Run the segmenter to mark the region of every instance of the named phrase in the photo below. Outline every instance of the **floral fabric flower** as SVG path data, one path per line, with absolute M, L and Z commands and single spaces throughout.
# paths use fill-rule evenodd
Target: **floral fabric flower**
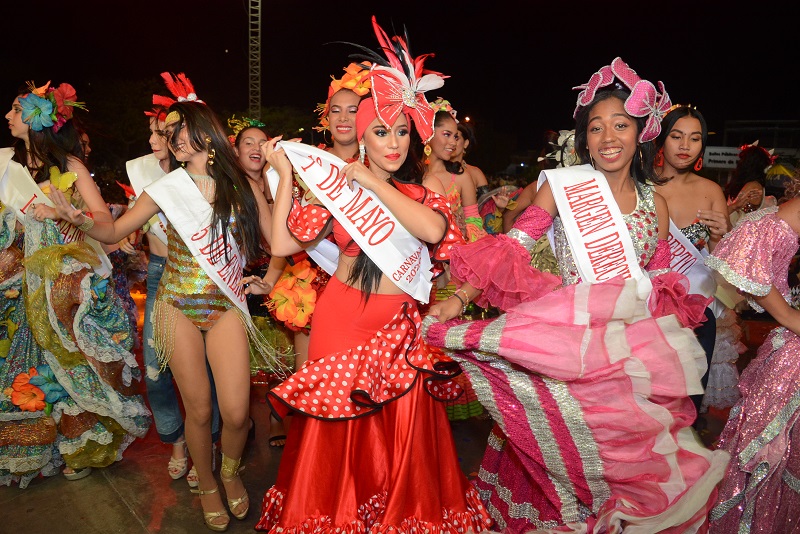
M 77 97 L 75 90 L 70 84 L 63 83 L 56 88 L 50 88 L 50 82 L 38 88 L 30 81 L 29 85 L 31 92 L 19 98 L 19 102 L 22 107 L 22 119 L 24 123 L 28 124 L 33 131 L 40 131 L 46 127 L 52 127 L 54 132 L 58 131 L 65 123 L 73 117 L 73 107 L 85 109 L 84 103 L 76 101 Z
M 316 304 L 317 292 L 320 285 L 319 280 L 319 270 L 311 265 L 309 259 L 305 259 L 292 265 L 287 265 L 279 279 L 268 296 L 269 298 L 266 305 L 276 319 L 282 322 L 289 328 L 295 331 L 302 331 L 310 327 L 310 320 Z

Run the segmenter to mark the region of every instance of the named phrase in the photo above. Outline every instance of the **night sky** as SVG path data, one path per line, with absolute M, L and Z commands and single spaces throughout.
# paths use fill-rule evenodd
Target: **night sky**
M 731 2 L 540 2 L 532 0 L 476 2 L 374 2 L 329 2 L 276 2 L 262 1 L 262 106 L 295 106 L 311 111 L 326 96 L 331 74 L 340 77 L 356 48 L 335 41 L 349 41 L 377 49 L 370 19 L 373 13 L 389 35 L 408 30 L 412 55 L 435 53 L 425 65 L 450 76 L 442 89 L 426 96 L 448 98 L 461 116 L 470 116 L 477 128 L 479 147 L 482 135 L 503 131 L 515 152 L 540 147 L 545 130 L 570 129 L 577 92 L 571 88 L 586 82 L 598 68 L 620 55 L 644 79 L 663 81 L 674 103 L 694 103 L 705 115 L 712 131 L 721 131 L 726 120 L 800 120 L 800 49 L 796 24 L 785 7 L 768 1 L 737 10 Z M 199 95 L 217 111 L 248 109 L 248 2 L 244 0 L 165 0 L 44 2 L 1 2 L 4 41 L 0 87 L 9 108 L 17 90 L 25 80 L 70 82 L 78 91 L 101 79 L 158 79 L 162 71 L 185 72 L 193 81 Z

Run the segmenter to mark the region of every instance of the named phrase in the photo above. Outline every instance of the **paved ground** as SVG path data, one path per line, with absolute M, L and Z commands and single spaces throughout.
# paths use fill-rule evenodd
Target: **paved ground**
M 0 487 L 0 534 L 23 533 L 27 534 L 62 533 L 176 534 L 209 532 L 203 524 L 199 498 L 190 492 L 184 479 L 174 481 L 167 475 L 167 464 L 171 447 L 161 444 L 153 427 L 144 440 L 136 440 L 126 452 L 123 460 L 107 468 L 96 470 L 84 480 L 70 482 L 60 476 L 33 480 L 25 491 L 14 487 Z M 256 424 L 255 438 L 249 442 L 245 453 L 246 471 L 243 478 L 252 501 L 250 514 L 243 521 L 231 520 L 230 533 L 252 533 L 264 493 L 274 482 L 283 449 L 268 446 L 268 412 L 264 399 L 266 387 L 256 384 L 251 393 L 251 411 Z M 460 460 L 466 476 L 474 476 L 479 466 L 491 421 L 475 419 L 451 424 Z M 775 326 L 771 321 L 751 320 L 744 323 L 744 342 L 752 349 L 740 359 L 740 367 L 744 366 L 768 331 Z M 724 424 L 728 412 L 713 410 L 705 416 L 707 424 L 700 438 L 712 447 Z

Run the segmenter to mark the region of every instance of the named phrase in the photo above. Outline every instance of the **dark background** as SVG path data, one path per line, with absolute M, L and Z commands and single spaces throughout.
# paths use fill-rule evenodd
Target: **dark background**
M 572 129 L 577 86 L 587 81 L 593 72 L 619 55 L 645 80 L 663 81 L 674 103 L 693 103 L 705 114 L 711 130 L 719 133 L 709 144 L 722 144 L 719 134 L 730 120 L 800 120 L 800 50 L 797 19 L 783 3 L 758 2 L 735 8 L 732 2 L 534 2 L 530 1 L 434 2 L 273 2 L 262 0 L 262 106 L 295 108 L 313 118 L 315 105 L 326 97 L 331 74 L 340 77 L 355 47 L 333 41 L 347 41 L 378 48 L 370 20 L 372 14 L 390 35 L 408 30 L 412 55 L 434 53 L 425 66 L 449 75 L 444 87 L 426 96 L 448 98 L 462 118 L 469 115 L 478 133 L 477 160 L 489 174 L 504 169 L 513 154 L 542 149 L 545 130 Z M 93 158 L 105 159 L 115 152 L 118 162 L 146 153 L 146 122 L 140 112 L 147 108 L 152 91 L 167 93 L 159 76 L 162 71 L 185 72 L 194 83 L 199 96 L 224 118 L 248 109 L 248 0 L 166 0 L 45 2 L 2 2 L 3 38 L 0 92 L 8 110 L 17 90 L 25 81 L 71 83 L 88 106 L 93 131 Z M 141 117 L 136 132 L 119 142 L 112 126 Z M 3 147 L 12 141 L 6 130 Z

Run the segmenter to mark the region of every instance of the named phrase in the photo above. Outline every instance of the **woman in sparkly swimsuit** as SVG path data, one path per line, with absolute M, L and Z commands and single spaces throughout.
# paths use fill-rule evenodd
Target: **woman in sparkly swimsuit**
M 257 255 L 262 233 L 270 237 L 270 213 L 264 197 L 248 179 L 235 154 L 224 129 L 214 112 L 187 89 L 169 109 L 165 122 L 170 151 L 185 165 L 147 186 L 129 211 L 112 223 L 98 221 L 86 233 L 104 242 L 113 243 L 138 229 L 161 210 L 167 216 L 168 259 L 157 293 L 153 312 L 154 342 L 161 365 L 168 365 L 178 385 L 186 412 L 185 436 L 198 476 L 198 487 L 207 528 L 216 531 L 226 530 L 230 519 L 223 505 L 212 470 L 211 411 L 211 388 L 206 366 L 207 360 L 212 371 L 222 423 L 221 441 L 222 459 L 220 472 L 231 514 L 243 520 L 249 508 L 248 495 L 240 477 L 242 455 L 248 432 L 250 369 L 249 339 L 259 335 L 252 322 L 240 282 L 245 258 Z M 72 208 L 65 199 L 54 195 L 59 215 L 76 223 L 85 223 L 86 216 Z M 263 357 L 274 357 L 263 344 Z M 180 86 L 182 74 L 173 82 Z

